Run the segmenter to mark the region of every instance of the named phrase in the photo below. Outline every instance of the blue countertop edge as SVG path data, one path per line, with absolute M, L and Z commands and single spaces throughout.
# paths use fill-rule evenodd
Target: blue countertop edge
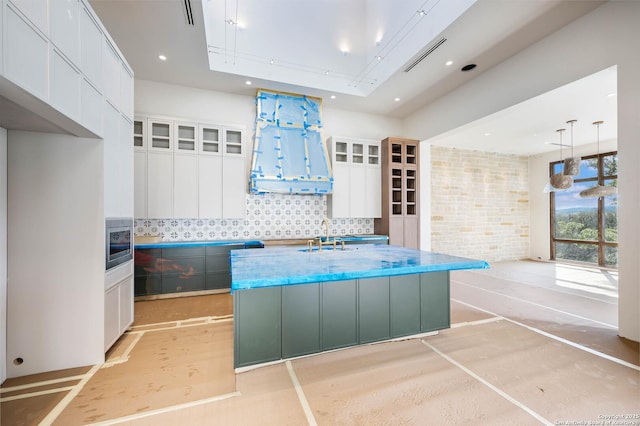
M 208 246 L 214 246 L 237 245 L 242 244 L 247 248 L 256 246 L 260 247 L 264 247 L 263 241 L 259 240 L 204 240 L 200 241 L 185 241 L 165 242 L 134 244 L 134 249 L 144 249 L 167 248 L 191 247 Z
M 314 283 L 319 282 L 381 277 L 445 271 L 479 269 L 489 269 L 488 262 L 443 254 L 378 244 L 362 246 L 361 252 L 353 251 L 356 263 L 360 254 L 366 258 L 366 251 L 375 250 L 375 246 L 380 246 L 382 251 L 393 251 L 403 254 L 408 254 L 422 258 L 423 256 L 443 258 L 447 260 L 439 263 L 427 263 L 416 265 L 397 265 L 377 266 L 367 269 L 358 269 L 357 266 L 349 270 L 320 273 L 297 274 L 282 270 L 287 265 L 273 265 L 280 268 L 281 275 L 265 276 L 268 269 L 264 264 L 260 266 L 260 272 L 253 273 L 262 275 L 255 278 L 243 278 L 239 279 L 233 275 L 234 260 L 239 263 L 248 260 L 261 258 L 266 259 L 270 258 L 282 262 L 288 253 L 295 256 L 298 262 L 302 261 L 304 255 L 314 256 L 314 265 L 322 264 L 328 258 L 322 258 L 323 254 L 311 253 L 306 253 L 298 248 L 270 248 L 258 251 L 238 250 L 231 250 L 231 260 L 232 278 L 231 291 L 280 286 Z
M 174 248 L 185 247 L 214 246 L 219 246 L 244 244 L 246 248 L 255 247 L 263 247 L 265 240 L 200 240 L 196 241 L 168 241 L 153 243 L 134 244 L 134 249 Z M 350 242 L 357 241 L 387 241 L 388 237 L 385 235 L 351 235 L 331 237 L 336 239 L 338 241 L 346 241 Z M 310 237 L 309 239 L 314 239 Z

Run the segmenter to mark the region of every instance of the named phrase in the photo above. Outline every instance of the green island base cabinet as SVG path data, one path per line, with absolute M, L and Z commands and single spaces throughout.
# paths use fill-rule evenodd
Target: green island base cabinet
M 237 368 L 336 349 L 449 328 L 450 324 L 449 293 L 449 271 L 358 279 L 260 288 L 234 292 L 235 327 L 234 332 L 234 363 Z
M 234 250 L 230 251 L 234 315 L 234 367 L 238 369 L 294 357 L 450 328 L 450 270 L 485 269 L 490 265 L 482 261 L 384 244 L 356 244 L 337 250 L 312 251 L 298 248 L 267 248 L 252 250 Z

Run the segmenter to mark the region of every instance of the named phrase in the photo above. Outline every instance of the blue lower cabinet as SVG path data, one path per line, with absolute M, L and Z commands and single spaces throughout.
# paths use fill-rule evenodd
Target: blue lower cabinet
M 234 364 L 236 368 L 256 364 L 282 359 L 281 320 L 281 286 L 242 291 L 238 291 L 233 294 L 234 310 Z
M 286 358 L 320 352 L 320 283 L 289 286 L 282 287 L 282 357 Z
M 419 333 L 421 329 L 420 275 L 390 276 L 390 288 L 391 334 L 393 338 Z
M 383 340 L 390 338 L 390 306 L 389 277 L 380 277 L 361 279 L 358 282 L 358 294 L 359 310 L 358 308 L 359 340 L 360 343 L 365 343 Z
M 436 272 L 420 275 L 421 321 L 421 331 L 424 332 L 450 328 L 450 302 L 449 271 Z
M 321 283 L 322 287 L 322 350 L 327 350 L 340 348 L 354 345 L 358 343 L 357 326 L 357 280 L 346 280 Z

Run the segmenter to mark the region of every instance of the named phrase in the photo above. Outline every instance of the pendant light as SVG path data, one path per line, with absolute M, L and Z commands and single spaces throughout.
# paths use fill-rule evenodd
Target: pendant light
M 558 189 L 567 189 L 571 187 L 573 183 L 573 179 L 572 176 L 567 175 L 562 172 L 555 174 L 551 176 L 550 180 L 550 184 L 553 188 Z M 562 134 L 565 130 L 565 128 L 556 130 L 560 136 L 560 157 L 562 161 L 562 149 L 563 145 L 562 140 Z
M 579 193 L 580 197 L 585 198 L 595 198 L 618 194 L 617 193 L 617 188 L 612 186 L 598 185 L 595 186 L 582 191 Z M 591 124 L 596 125 L 597 129 L 597 147 L 598 159 L 599 157 L 600 150 L 599 147 L 599 128 L 603 121 L 596 121 Z
M 581 158 L 574 156 L 573 151 L 573 129 L 574 123 L 578 121 L 574 119 L 566 122 L 566 123 L 571 125 L 571 156 L 565 159 L 564 160 L 564 169 L 563 174 L 571 176 L 576 176 L 580 174 L 580 166 Z

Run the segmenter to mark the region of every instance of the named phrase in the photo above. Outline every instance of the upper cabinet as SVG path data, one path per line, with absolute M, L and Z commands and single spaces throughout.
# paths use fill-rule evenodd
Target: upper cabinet
M 241 128 L 156 117 L 136 117 L 133 124 L 133 140 L 135 169 L 134 210 L 136 218 L 205 218 L 209 219 L 230 218 L 244 218 L 246 214 L 246 194 L 247 180 Z
M 3 0 L 1 4 L 2 34 L 0 38 L 0 95 L 73 135 L 84 137 L 104 137 L 103 106 L 105 99 L 132 122 L 133 118 L 133 72 L 100 22 L 87 0 Z
M 333 218 L 376 218 L 381 216 L 381 201 L 380 190 L 381 184 L 380 151 L 380 141 L 339 137 L 332 137 L 328 141 L 333 173 L 333 192 L 328 198 L 328 205 L 329 215 Z
M 419 141 L 415 140 L 398 138 L 387 138 L 382 141 L 381 149 L 382 173 L 382 218 L 374 220 L 374 232 L 389 236 L 389 244 L 419 249 Z

